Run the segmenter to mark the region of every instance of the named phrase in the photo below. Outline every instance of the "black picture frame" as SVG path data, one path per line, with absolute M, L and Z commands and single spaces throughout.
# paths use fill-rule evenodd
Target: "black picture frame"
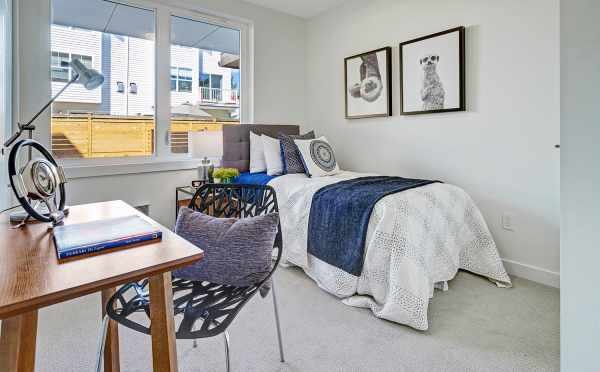
M 438 113 L 464 111 L 466 111 L 466 90 L 465 49 L 465 26 L 461 26 L 403 42 L 399 44 L 399 57 L 400 66 L 399 70 L 400 82 L 400 107 L 401 115 L 412 115 Z M 459 85 L 458 90 L 459 103 L 458 107 L 435 109 L 428 109 L 408 111 L 405 105 L 404 79 L 406 75 L 404 68 L 405 68 L 403 48 L 407 45 L 420 42 L 429 39 L 457 32 L 458 34 L 459 77 L 458 79 Z
M 347 57 L 344 60 L 344 86 L 345 108 L 345 119 L 355 119 L 379 117 L 387 117 L 392 116 L 392 77 L 391 46 L 381 48 L 358 54 Z M 385 105 L 385 110 L 380 113 L 370 114 L 350 115 L 348 108 L 349 108 L 348 95 L 349 90 L 348 83 L 348 61 L 368 55 L 377 53 L 385 51 L 385 64 L 386 70 L 385 72 L 386 82 L 383 86 L 387 96 L 387 101 Z

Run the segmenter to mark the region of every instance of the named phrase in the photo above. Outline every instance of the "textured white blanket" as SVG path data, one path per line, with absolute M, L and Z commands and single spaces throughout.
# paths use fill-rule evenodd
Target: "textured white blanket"
M 347 305 L 370 308 L 377 317 L 408 325 L 419 330 L 428 330 L 427 312 L 429 300 L 433 295 L 435 287 L 453 278 L 460 268 L 487 277 L 501 287 L 511 286 L 511 282 L 500 259 L 493 239 L 481 214 L 470 197 L 461 189 L 453 185 L 436 183 L 390 195 L 383 198 L 376 204 L 371 216 L 368 229 L 363 270 L 360 277 L 354 276 L 324 262 L 307 253 L 307 241 L 309 214 L 313 195 L 323 186 L 344 180 L 369 175 L 350 172 L 343 172 L 334 176 L 315 178 L 309 178 L 302 174 L 294 174 L 277 177 L 269 183 L 277 192 L 283 236 L 284 258 L 287 262 L 301 267 L 323 289 L 341 298 Z

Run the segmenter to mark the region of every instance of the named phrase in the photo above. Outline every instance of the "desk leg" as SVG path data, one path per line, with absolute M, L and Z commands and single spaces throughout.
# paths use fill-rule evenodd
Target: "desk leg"
M 0 371 L 7 372 L 34 372 L 35 368 L 35 361 L 36 341 L 38 314 L 36 310 L 3 320 L 2 321 L 0 344 Z
M 119 342 L 118 333 L 118 325 L 114 320 L 110 319 L 108 325 L 104 354 L 104 372 L 120 372 Z M 101 291 L 102 305 L 102 316 L 106 316 L 106 304 L 111 297 L 116 292 L 116 288 L 108 288 Z
M 154 276 L 149 279 L 151 328 L 153 360 L 153 368 L 155 372 L 175 372 L 178 370 L 177 365 L 176 340 L 174 322 L 173 295 L 172 290 L 171 273 L 169 272 Z

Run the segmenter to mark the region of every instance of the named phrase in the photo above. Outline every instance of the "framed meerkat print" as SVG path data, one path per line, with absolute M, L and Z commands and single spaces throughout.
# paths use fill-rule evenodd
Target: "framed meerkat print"
M 458 111 L 466 111 L 465 86 L 465 28 L 461 26 L 401 43 L 399 48 L 400 54 L 400 77 L 401 115 L 408 115 Z
M 392 116 L 391 79 L 391 47 L 385 47 L 383 48 L 352 56 L 345 58 L 344 62 L 345 84 L 345 118 L 352 119 L 383 116 Z

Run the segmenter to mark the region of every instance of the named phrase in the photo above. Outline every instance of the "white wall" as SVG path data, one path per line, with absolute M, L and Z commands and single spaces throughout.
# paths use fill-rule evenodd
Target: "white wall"
M 559 151 L 553 147 L 559 140 L 559 0 L 498 1 L 494 0 L 430 0 L 377 0 L 369 1 L 351 0 L 309 21 L 307 28 L 307 44 L 306 129 L 314 129 L 332 141 L 342 167 L 354 170 L 442 180 L 462 187 L 470 194 L 485 216 L 509 272 L 558 286 L 559 258 Z M 453 27 L 466 25 L 467 112 L 459 113 L 399 116 L 398 43 Z M 343 67 L 344 57 L 389 45 L 393 52 L 393 118 L 344 120 L 344 94 Z M 514 232 L 501 229 L 501 215 L 506 212 L 513 215 Z
M 598 371 L 600 367 L 598 356 L 600 341 L 600 322 L 598 318 L 600 306 L 600 293 L 596 280 L 600 258 L 600 251 L 598 243 L 598 228 L 600 224 L 600 198 L 598 193 L 600 182 L 600 170 L 598 166 L 600 129 L 598 118 L 598 86 L 600 82 L 600 49 L 600 28 L 597 23 L 600 16 L 600 3 L 596 0 L 561 0 L 561 194 L 561 361 L 562 371 Z
M 553 147 L 559 140 L 559 23 L 558 0 L 537 0 L 504 2 L 475 0 L 421 2 L 416 0 L 376 0 L 366 3 L 353 0 L 308 22 L 298 18 L 233 0 L 171 0 L 164 3 L 243 18 L 254 22 L 254 121 L 261 123 L 297 123 L 329 136 L 336 148 L 341 165 L 347 168 L 413 177 L 436 178 L 461 186 L 474 198 L 486 218 L 509 270 L 520 275 L 558 286 L 559 256 L 559 151 Z M 467 25 L 467 112 L 407 117 L 399 116 L 398 42 L 455 26 Z M 393 46 L 394 117 L 349 121 L 343 120 L 343 57 L 359 52 L 386 46 Z M 70 204 L 96 200 L 123 199 L 133 204 L 150 204 L 153 217 L 168 225 L 173 223 L 174 187 L 188 183 L 194 176 L 194 171 L 174 171 L 132 175 L 109 176 L 75 179 L 68 185 Z M 20 49 L 20 119 L 26 119 L 49 96 L 49 90 L 40 89 L 40 81 L 48 79 L 49 35 L 43 32 L 32 32 L 31 23 L 21 26 L 21 43 L 30 47 Z M 49 11 L 34 0 L 21 0 L 21 12 L 43 23 L 49 18 Z M 500 220 L 503 212 L 513 214 L 515 229 L 511 232 L 501 229 Z M 37 136 L 49 136 L 48 128 L 39 124 Z M 38 123 L 48 122 L 44 115 Z
M 274 123 L 299 124 L 305 121 L 304 87 L 305 59 L 305 22 L 299 18 L 233 0 L 178 1 L 174 0 L 161 2 L 222 15 L 237 17 L 253 22 L 254 46 L 254 121 L 261 123 Z M 171 225 L 174 221 L 175 187 L 189 184 L 195 175 L 195 170 L 177 171 L 71 179 L 67 187 L 68 201 L 71 205 L 99 200 L 122 199 L 132 204 L 151 204 L 151 216 L 166 225 Z M 19 44 L 27 47 L 18 48 L 19 68 L 16 72 L 19 84 L 16 104 L 20 107 L 18 118 L 23 121 L 29 118 L 48 100 L 50 93 L 49 63 L 50 59 L 50 14 L 49 1 L 21 0 L 19 4 Z M 49 139 L 49 114 L 44 114 L 37 120 L 36 138 Z M 164 139 L 157 138 L 157 142 Z
M 121 199 L 134 206 L 150 205 L 150 216 L 166 226 L 173 226 L 175 219 L 175 187 L 188 185 L 192 180 L 197 178 L 197 170 L 158 172 L 135 174 L 82 178 L 71 180 L 67 185 L 68 201 L 72 205 L 110 200 Z

